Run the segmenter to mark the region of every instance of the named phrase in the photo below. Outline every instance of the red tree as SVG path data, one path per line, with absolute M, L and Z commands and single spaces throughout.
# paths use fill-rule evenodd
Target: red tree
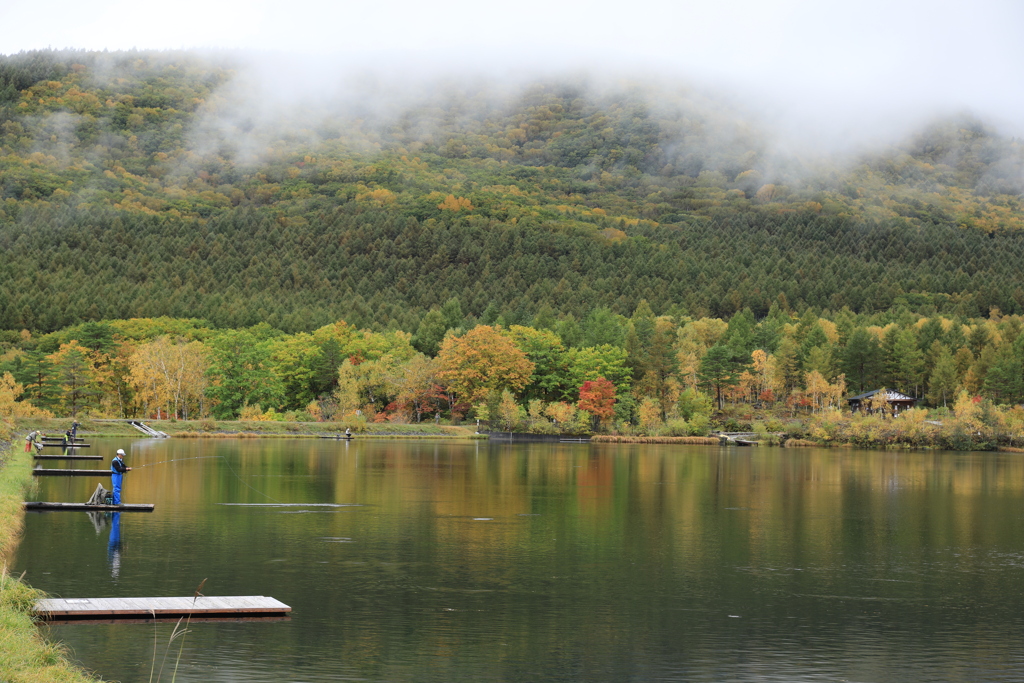
M 598 379 L 584 382 L 580 390 L 580 397 L 577 405 L 579 409 L 590 413 L 596 422 L 611 419 L 614 413 L 615 395 L 615 385 L 603 377 L 599 377 Z

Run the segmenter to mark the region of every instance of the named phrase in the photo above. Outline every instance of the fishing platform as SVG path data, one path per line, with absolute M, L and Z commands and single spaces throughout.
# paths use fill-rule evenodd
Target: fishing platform
M 32 457 L 37 460 L 102 460 L 104 456 L 100 455 L 76 454 L 63 454 L 59 455 L 49 454 L 44 455 L 40 454 Z
M 24 502 L 25 511 L 75 511 L 118 512 L 153 512 L 156 504 L 130 504 L 124 503 L 117 505 L 63 502 L 49 502 L 40 501 L 36 502 Z
M 291 607 L 271 597 L 259 596 L 190 596 L 184 597 L 96 598 L 62 599 L 44 599 L 37 602 L 33 610 L 35 615 L 46 621 L 84 621 L 118 619 L 144 620 L 189 618 L 222 619 L 284 617 L 291 613 Z
M 109 477 L 112 471 L 108 469 L 99 470 L 83 469 L 48 468 L 37 467 L 32 470 L 33 476 L 92 476 Z

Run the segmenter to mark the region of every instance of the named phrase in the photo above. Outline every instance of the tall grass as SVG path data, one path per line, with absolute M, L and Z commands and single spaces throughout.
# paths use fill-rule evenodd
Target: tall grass
M 18 577 L 12 576 L 7 569 L 7 561 L 12 557 L 23 526 L 23 504 L 26 488 L 31 484 L 31 455 L 11 449 L 8 432 L 6 441 L 0 445 L 0 558 L 4 559 L 0 572 L 0 681 L 7 683 L 93 683 L 99 681 L 68 661 L 65 649 L 60 645 L 45 641 L 31 615 L 35 602 L 46 595 L 28 586 Z

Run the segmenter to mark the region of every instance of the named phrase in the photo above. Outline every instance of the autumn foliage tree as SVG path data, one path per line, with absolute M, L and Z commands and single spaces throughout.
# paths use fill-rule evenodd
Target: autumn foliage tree
M 484 400 L 490 392 L 507 389 L 517 394 L 529 383 L 535 366 L 500 328 L 484 325 L 479 325 L 460 337 L 451 336 L 445 339 L 438 354 L 440 366 L 439 377 L 450 385 L 464 402 L 475 403 Z
M 614 384 L 605 378 L 601 377 L 592 381 L 586 381 L 580 389 L 579 401 L 577 405 L 579 409 L 590 413 L 596 425 L 608 420 L 614 415 L 614 407 L 616 400 L 616 393 Z

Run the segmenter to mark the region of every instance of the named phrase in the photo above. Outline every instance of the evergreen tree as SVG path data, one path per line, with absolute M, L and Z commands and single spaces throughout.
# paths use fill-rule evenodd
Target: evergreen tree
M 701 361 L 698 377 L 701 384 L 714 392 L 718 409 L 721 410 L 724 406 L 722 392 L 724 388 L 737 385 L 741 374 L 748 366 L 743 356 L 739 355 L 733 348 L 723 343 L 719 343 L 711 347 L 704 356 Z
M 444 314 L 438 308 L 433 308 L 423 316 L 414 334 L 412 344 L 417 350 L 426 355 L 432 357 L 436 356 L 442 341 L 448 329 Z
M 911 328 L 893 328 L 886 338 L 886 344 L 888 355 L 886 362 L 888 373 L 887 386 L 897 387 L 899 391 L 918 395 L 919 387 L 923 384 L 924 356 L 919 347 L 917 336 Z
M 857 394 L 877 388 L 882 384 L 882 365 L 881 349 L 876 337 L 862 327 L 857 327 L 852 333 L 842 354 L 842 369 L 845 374 L 851 390 Z
M 929 380 L 928 400 L 934 405 L 946 406 L 948 401 L 955 395 L 959 385 L 956 366 L 952 355 L 945 346 L 940 346 Z

